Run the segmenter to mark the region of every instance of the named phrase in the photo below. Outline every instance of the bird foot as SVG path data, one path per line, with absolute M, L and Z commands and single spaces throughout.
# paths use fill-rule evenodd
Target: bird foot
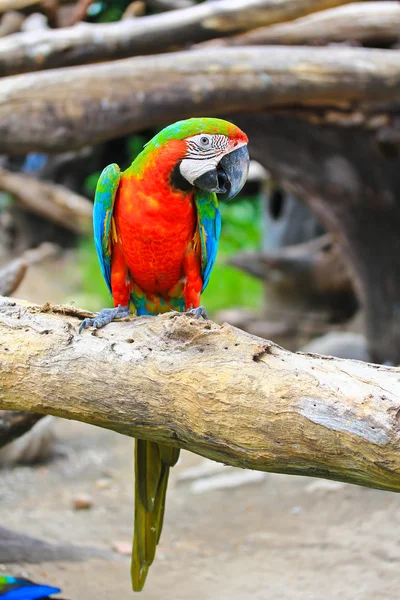
M 106 308 L 101 310 L 95 318 L 85 318 L 80 325 L 79 330 L 79 335 L 83 329 L 87 328 L 92 326 L 97 329 L 103 327 L 115 319 L 123 318 L 129 316 L 129 306 L 124 306 L 119 305 L 115 308 Z
M 200 306 L 196 308 L 193 308 L 187 311 L 187 314 L 194 315 L 196 319 L 199 319 L 201 317 L 202 317 L 206 320 L 208 320 L 208 315 L 206 310 L 204 306 Z

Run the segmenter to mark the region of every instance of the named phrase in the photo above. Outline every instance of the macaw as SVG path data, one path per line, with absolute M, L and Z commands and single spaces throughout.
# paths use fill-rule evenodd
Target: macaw
M 34 583 L 27 579 L 11 577 L 11 576 L 0 575 L 0 600 L 48 600 L 51 595 L 59 593 L 62 590 L 56 588 Z
M 139 315 L 154 315 L 172 310 L 181 312 L 190 311 L 198 318 L 207 314 L 200 304 L 200 296 L 208 284 L 216 256 L 221 223 L 216 193 L 228 201 L 242 189 L 248 175 L 249 157 L 247 148 L 248 138 L 238 127 L 224 120 L 213 118 L 193 118 L 170 125 L 156 135 L 122 174 L 117 164 L 111 164 L 103 170 L 96 188 L 93 218 L 95 246 L 104 278 L 113 297 L 114 309 L 104 308 L 94 319 L 84 319 L 79 330 L 90 326 L 101 327 L 114 319 L 129 316 L 130 306 Z M 150 441 L 135 440 L 135 500 L 134 533 L 131 568 L 132 586 L 135 591 L 142 590 L 149 567 L 153 562 L 162 527 L 169 470 L 178 461 L 179 449 Z

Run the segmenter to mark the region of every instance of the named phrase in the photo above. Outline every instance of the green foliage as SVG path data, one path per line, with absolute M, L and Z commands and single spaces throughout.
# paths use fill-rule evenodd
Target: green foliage
M 124 12 L 132 0 L 113 0 L 113 2 L 101 1 L 95 1 L 87 8 L 87 16 L 89 20 L 100 23 L 118 21 L 120 20 Z
M 212 316 L 217 310 L 233 307 L 245 307 L 255 309 L 261 309 L 263 293 L 262 284 L 254 278 L 226 264 L 228 259 L 242 250 L 254 250 L 259 248 L 261 240 L 261 204 L 259 199 L 242 198 L 229 204 L 220 203 L 222 222 L 222 229 L 217 260 L 211 276 L 209 284 L 202 297 L 202 302 Z
M 242 250 L 250 250 L 259 248 L 261 237 L 261 219 L 259 199 L 251 199 L 243 198 L 229 204 L 221 204 L 222 222 L 222 229 L 217 260 L 207 288 L 202 297 L 202 302 L 212 316 L 218 310 L 237 306 L 257 309 L 261 307 L 263 292 L 261 283 L 255 279 L 226 264 L 227 259 Z M 82 281 L 82 295 L 74 298 L 76 303 L 95 311 L 107 306 L 111 306 L 112 302 L 99 267 L 93 241 L 89 238 L 84 238 L 80 244 L 78 251 L 78 266 Z
M 0 192 L 0 212 L 4 211 L 3 210 L 11 205 L 13 201 L 12 198 L 12 196 L 7 193 L 3 192 Z

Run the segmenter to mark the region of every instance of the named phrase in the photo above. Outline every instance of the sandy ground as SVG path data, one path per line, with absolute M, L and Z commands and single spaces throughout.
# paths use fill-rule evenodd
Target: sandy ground
M 398 600 L 400 577 L 400 497 L 396 495 L 323 480 L 268 474 L 255 481 L 235 485 L 235 478 L 250 473 L 221 466 L 224 477 L 213 472 L 182 481 L 187 469 L 197 465 L 209 468 L 213 465 L 194 455 L 183 453 L 182 460 L 173 470 L 170 482 L 164 531 L 145 589 L 140 597 L 144 600 L 306 600 Z M 57 457 L 47 464 L 35 467 L 21 467 L 0 472 L 0 526 L 54 543 L 89 547 L 104 551 L 104 558 L 86 558 L 82 560 L 43 562 L 40 551 L 34 551 L 30 557 L 31 562 L 0 564 L 0 572 L 22 575 L 59 586 L 68 600 L 127 600 L 133 597 L 130 587 L 129 558 L 112 550 L 115 541 L 130 543 L 132 534 L 133 441 L 117 434 L 77 423 L 57 420 Z M 54 289 L 39 287 L 36 294 L 30 294 L 28 279 L 17 295 L 34 300 L 59 300 Z M 93 508 L 78 511 L 73 509 L 73 497 L 80 493 L 90 494 L 93 499 Z M 223 489 L 213 489 L 224 483 Z
M 169 488 L 166 520 L 156 559 L 141 597 L 145 600 L 228 599 L 314 600 L 327 599 L 398 600 L 400 546 L 398 533 L 400 524 L 400 499 L 397 495 L 321 480 L 271 474 L 266 474 L 260 481 L 222 489 L 211 489 L 221 481 L 218 474 L 186 481 L 179 480 L 189 467 L 205 464 L 202 458 L 184 452 L 181 462 L 173 471 Z M 22 467 L 2 472 L 0 492 L 1 526 L 54 543 L 93 547 L 107 551 L 105 558 L 89 558 L 83 561 L 6 564 L 0 566 L 0 572 L 24 575 L 62 587 L 64 597 L 70 600 L 127 600 L 132 597 L 129 578 L 129 559 L 112 551 L 113 542 L 120 541 L 130 543 L 132 532 L 132 441 L 116 434 L 80 424 L 58 420 L 58 457 L 46 466 Z M 72 508 L 74 495 L 85 492 L 93 497 L 92 509 L 76 511 Z M 233 485 L 235 476 L 246 472 L 224 467 L 225 485 Z M 211 488 L 195 492 L 200 483 Z M 40 562 L 40 552 L 31 558 Z

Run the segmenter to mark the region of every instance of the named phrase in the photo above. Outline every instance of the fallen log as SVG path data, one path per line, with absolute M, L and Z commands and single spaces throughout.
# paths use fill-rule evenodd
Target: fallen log
M 391 45 L 400 39 L 400 4 L 396 1 L 384 1 L 382 2 L 363 2 L 341 6 L 305 16 L 290 22 L 263 27 L 238 35 L 205 42 L 200 45 L 209 46 L 233 46 L 278 44 L 283 45 L 308 45 L 344 41 L 380 45 Z
M 42 181 L 25 174 L 11 172 L 0 168 L 0 189 L 10 194 L 18 204 L 26 209 L 79 234 L 84 234 L 90 232 L 91 228 L 93 206 L 90 201 L 61 185 Z
M 400 386 L 399 369 L 313 355 L 293 354 L 270 342 L 245 333 L 226 324 L 219 326 L 214 323 L 175 313 L 130 319 L 93 332 L 77 335 L 79 311 L 67 306 L 64 313 L 22 302 L 3 299 L 0 309 L 0 409 L 33 411 L 83 421 L 128 435 L 170 444 L 225 463 L 245 468 L 327 478 L 400 492 Z
M 338 245 L 329 233 L 311 241 L 262 252 L 242 252 L 229 259 L 229 264 L 238 268 L 265 282 L 266 304 L 264 317 L 267 318 L 277 314 L 291 314 L 291 321 L 299 324 L 306 313 L 310 319 L 325 316 L 327 322 L 342 322 L 353 316 L 358 307 L 351 274 Z
M 308 107 L 337 107 L 341 110 L 374 102 L 396 102 L 400 94 L 400 51 L 356 48 L 329 48 L 273 47 L 222 48 L 217 53 L 212 48 L 148 57 L 141 57 L 92 66 L 84 66 L 5 78 L 0 87 L 0 153 L 23 153 L 31 150 L 62 151 L 74 149 L 151 126 L 191 116 L 226 114 L 236 111 L 259 111 L 266 108 L 291 106 Z
M 78 27 L 16 34 L 0 40 L 0 77 L 24 72 L 117 59 L 142 54 L 150 54 L 178 48 L 186 45 L 283 21 L 287 21 L 312 12 L 346 3 L 349 0 L 221 0 L 217 2 L 207 2 L 188 8 L 140 18 L 105 24 L 82 24 Z
M 396 276 L 400 271 L 400 207 L 396 201 L 400 188 L 400 171 L 394 167 L 393 157 L 397 155 L 400 130 L 396 119 L 386 115 L 386 124 L 377 129 L 355 124 L 348 127 L 339 127 L 326 123 L 317 125 L 294 114 L 273 115 L 266 113 L 233 115 L 232 120 L 248 134 L 251 144 L 252 157 L 268 169 L 273 177 L 280 182 L 284 189 L 305 202 L 328 232 L 333 233 L 343 250 L 343 254 L 350 269 L 360 303 L 365 310 L 366 328 L 370 354 L 374 362 L 400 364 L 400 313 L 398 309 L 398 300 L 400 296 L 400 279 Z M 385 141 L 384 131 L 389 135 Z

